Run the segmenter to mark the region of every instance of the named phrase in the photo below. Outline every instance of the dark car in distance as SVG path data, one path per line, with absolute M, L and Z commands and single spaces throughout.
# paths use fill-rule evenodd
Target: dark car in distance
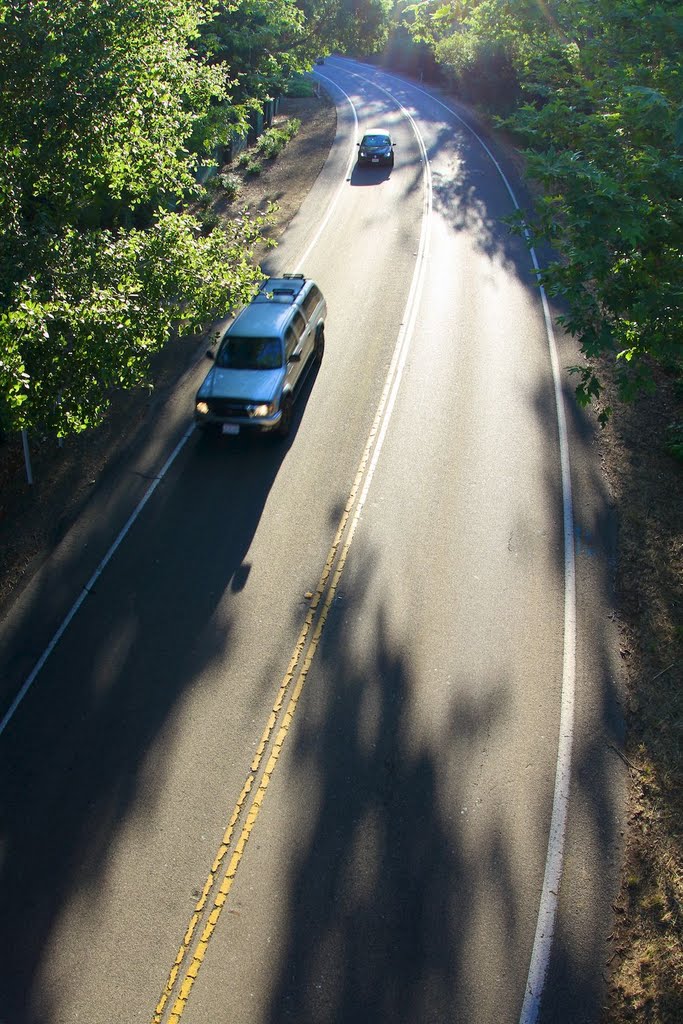
M 358 144 L 359 149 L 358 160 L 358 165 L 385 165 L 393 167 L 394 163 L 394 143 L 389 132 L 383 129 L 375 128 L 367 130 Z

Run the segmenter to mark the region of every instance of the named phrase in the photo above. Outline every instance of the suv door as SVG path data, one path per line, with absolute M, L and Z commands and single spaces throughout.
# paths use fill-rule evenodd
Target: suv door
M 310 337 L 310 331 L 301 312 L 296 309 L 285 331 L 285 357 L 287 362 L 286 377 L 286 386 L 294 392 L 310 355 L 311 346 Z M 294 362 L 291 358 L 295 353 L 300 357 Z

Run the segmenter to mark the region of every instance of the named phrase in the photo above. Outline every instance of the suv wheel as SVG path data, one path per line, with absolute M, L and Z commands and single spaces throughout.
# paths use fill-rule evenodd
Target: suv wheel
M 287 395 L 283 397 L 281 405 L 281 417 L 278 426 L 277 431 L 279 438 L 286 438 L 289 434 L 291 429 L 293 412 L 293 404 L 291 395 Z
M 320 325 L 316 332 L 314 354 L 315 361 L 319 364 L 321 363 L 323 357 L 325 345 L 324 326 Z

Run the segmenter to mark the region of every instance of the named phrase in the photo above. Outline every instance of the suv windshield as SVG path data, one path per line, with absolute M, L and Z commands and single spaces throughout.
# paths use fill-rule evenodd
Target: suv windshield
M 280 340 L 276 338 L 256 338 L 227 335 L 216 356 L 216 364 L 219 368 L 245 370 L 267 370 L 280 368 L 283 364 L 282 346 Z
M 376 134 L 374 135 L 367 135 L 363 137 L 362 145 L 367 146 L 384 146 L 389 145 L 389 137 L 385 135 Z

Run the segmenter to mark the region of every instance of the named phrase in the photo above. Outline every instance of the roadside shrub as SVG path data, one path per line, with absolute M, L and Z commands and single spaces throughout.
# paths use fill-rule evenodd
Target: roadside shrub
M 245 153 L 239 158 L 238 165 L 245 175 L 250 176 L 257 176 L 261 174 L 262 170 L 262 165 L 260 161 L 248 153 Z
M 293 118 L 287 121 L 282 127 L 272 127 L 266 130 L 257 142 L 256 148 L 259 154 L 266 159 L 272 159 L 276 157 L 299 130 L 301 123 L 299 119 Z
M 222 190 L 227 201 L 232 202 L 239 196 L 241 185 L 240 179 L 237 175 L 230 173 L 221 173 L 218 177 L 218 182 Z
M 208 208 L 208 209 L 199 210 L 198 217 L 203 233 L 207 235 L 211 233 L 219 224 L 219 217 L 215 210 Z
M 301 121 L 297 118 L 289 118 L 281 130 L 285 133 L 287 141 L 290 141 L 298 132 L 301 127 Z
M 308 98 L 316 95 L 316 86 L 313 80 L 301 76 L 297 76 L 284 84 L 284 93 L 287 97 L 294 98 Z

